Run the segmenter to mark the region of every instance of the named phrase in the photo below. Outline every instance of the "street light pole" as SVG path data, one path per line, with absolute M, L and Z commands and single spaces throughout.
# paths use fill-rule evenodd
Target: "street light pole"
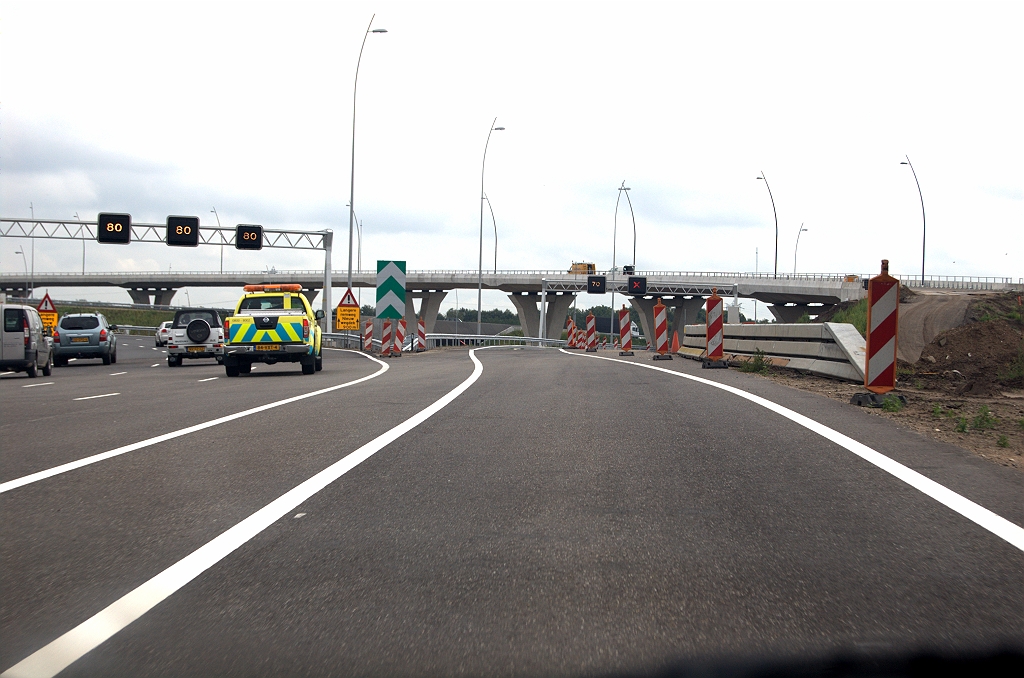
M 85 274 L 86 256 L 86 240 L 83 236 L 82 243 L 82 273 Z M 81 220 L 77 212 L 73 215 L 75 219 L 80 222 Z
M 763 180 L 769 193 L 773 208 L 773 213 L 775 221 L 775 250 L 774 273 L 774 277 L 777 277 L 778 267 L 778 224 L 776 208 L 774 202 L 773 196 L 771 192 L 766 178 L 762 170 L 761 175 L 756 178 L 759 180 Z
M 483 242 L 482 238 L 483 228 L 483 204 L 486 199 L 484 191 L 484 181 L 487 151 L 492 131 L 500 131 L 506 129 L 503 127 L 496 127 L 496 116 L 489 130 L 483 155 L 481 175 L 481 192 L 480 207 L 479 230 L 479 251 L 478 274 L 478 308 L 477 331 L 479 337 L 482 333 L 482 252 Z
M 905 164 L 909 166 L 912 171 L 918 189 L 922 212 L 922 266 L 921 285 L 924 286 L 925 282 L 925 246 L 926 226 L 925 211 L 923 199 L 923 196 L 919 182 L 913 167 L 909 160 L 909 156 L 904 156 L 907 158 L 906 162 L 901 162 L 901 164 Z
M 484 193 L 484 197 L 487 202 L 492 218 L 492 224 L 494 229 L 495 241 L 494 264 L 494 270 L 496 274 L 497 268 L 497 248 L 498 244 L 496 226 L 496 222 L 492 206 L 490 202 L 488 197 Z
M 34 244 L 35 240 L 33 237 L 31 244 L 31 261 L 30 286 L 30 298 L 34 298 Z M 34 223 L 34 206 L 32 202 L 30 202 L 31 217 Z M 31 232 L 34 232 L 35 224 L 33 224 Z
M 223 234 L 220 230 L 221 228 L 221 224 L 219 220 L 219 215 L 215 207 L 210 211 L 215 214 L 218 226 L 218 234 L 221 238 L 222 242 L 220 246 L 220 273 L 223 273 L 223 259 L 224 251 Z
M 801 232 L 805 232 L 809 229 L 803 228 L 803 224 L 802 222 L 796 239 L 796 243 L 794 251 L 794 267 L 793 272 L 795 276 L 797 269 L 797 254 Z
M 356 101 L 359 69 L 361 64 L 361 59 L 365 45 L 366 39 L 370 33 L 387 33 L 386 29 L 371 29 L 375 15 L 374 13 L 364 35 L 357 63 L 353 91 L 352 138 L 351 153 L 349 219 L 348 260 L 348 269 L 347 284 L 349 291 L 352 286 L 353 242 L 355 226 L 354 207 L 354 175 L 355 155 Z M 325 300 L 329 300 L 331 290 L 324 290 Z

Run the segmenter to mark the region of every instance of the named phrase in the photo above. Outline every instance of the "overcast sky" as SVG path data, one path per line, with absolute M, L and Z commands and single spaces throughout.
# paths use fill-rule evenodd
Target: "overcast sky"
M 363 269 L 373 268 L 375 259 L 405 259 L 411 269 L 476 269 L 478 261 L 481 156 L 492 119 L 498 118 L 487 156 L 486 190 L 497 219 L 499 269 L 564 269 L 575 259 L 611 266 L 617 188 L 625 179 L 637 218 L 636 263 L 641 270 L 772 271 L 776 249 L 772 204 L 759 172 L 767 173 L 779 217 L 778 270 L 793 271 L 797 230 L 804 224 L 796 267 L 799 272 L 871 273 L 888 257 L 894 273 L 921 273 L 921 207 L 913 175 L 901 162 L 908 154 L 920 181 L 927 213 L 927 274 L 1024 277 L 1024 3 L 774 2 L 616 3 L 23 2 L 0 1 L 0 215 L 54 219 L 94 219 L 99 211 L 129 211 L 136 222 L 163 223 L 168 214 L 198 215 L 206 225 L 242 223 L 315 230 L 336 231 L 335 270 L 346 268 L 353 79 L 361 40 L 370 20 L 389 32 L 368 37 L 360 73 L 356 135 L 355 210 L 364 224 Z M 218 269 L 218 248 L 183 250 L 158 245 L 104 246 L 87 245 L 87 270 Z M 227 251 L 225 269 L 323 268 L 322 253 L 273 249 L 256 253 Z M 35 242 L 36 271 L 81 270 L 81 243 Z M 633 241 L 626 201 L 619 205 L 616 264 L 631 263 Z M 17 249 L 29 241 L 0 239 L 0 269 L 22 269 Z M 190 289 L 192 303 L 232 303 L 235 291 Z M 485 212 L 484 267 L 494 267 L 494 237 L 489 213 Z M 89 291 L 89 298 L 128 301 L 124 290 Z M 501 294 L 490 293 L 484 307 L 512 307 Z M 81 290 L 58 290 L 54 296 L 80 298 Z

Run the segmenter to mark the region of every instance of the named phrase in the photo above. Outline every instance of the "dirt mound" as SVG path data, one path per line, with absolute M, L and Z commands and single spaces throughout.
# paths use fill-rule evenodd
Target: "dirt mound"
M 930 386 L 959 395 L 996 395 L 1002 390 L 1024 388 L 1024 331 L 1015 293 L 989 297 L 972 303 L 966 314 L 966 323 L 941 333 L 923 349 L 920 361 L 913 365 L 901 364 L 901 370 L 932 382 Z

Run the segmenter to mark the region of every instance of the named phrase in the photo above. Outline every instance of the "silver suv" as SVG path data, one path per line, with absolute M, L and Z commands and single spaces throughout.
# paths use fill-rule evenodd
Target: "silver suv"
M 45 329 L 36 308 L 26 305 L 0 303 L 0 313 L 3 319 L 2 343 L 0 343 L 0 371 L 24 371 L 31 378 L 35 378 L 39 369 L 45 376 L 50 376 L 52 364 L 52 343 L 49 337 L 45 336 Z
M 215 358 L 218 363 L 223 362 L 224 350 L 224 336 L 223 323 L 218 311 L 213 309 L 183 309 L 177 311 L 171 326 L 171 331 L 168 341 L 168 367 L 182 366 L 182 359 Z
M 117 362 L 117 346 L 116 337 L 112 332 L 118 327 L 109 323 L 101 313 L 79 313 L 63 315 L 53 333 L 54 351 L 54 364 L 58 366 L 66 366 L 70 359 L 102 359 L 104 366 Z

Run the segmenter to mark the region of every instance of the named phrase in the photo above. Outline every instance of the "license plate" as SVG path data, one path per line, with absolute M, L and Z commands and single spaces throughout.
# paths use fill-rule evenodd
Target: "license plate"
M 277 344 L 259 344 L 254 347 L 256 351 L 277 351 L 281 349 L 281 346 Z
M 76 343 L 88 343 L 90 338 L 86 337 L 73 337 L 72 339 L 71 337 L 71 342 Z
M 191 353 L 192 352 L 201 353 L 206 351 L 205 347 L 187 347 L 187 351 Z

